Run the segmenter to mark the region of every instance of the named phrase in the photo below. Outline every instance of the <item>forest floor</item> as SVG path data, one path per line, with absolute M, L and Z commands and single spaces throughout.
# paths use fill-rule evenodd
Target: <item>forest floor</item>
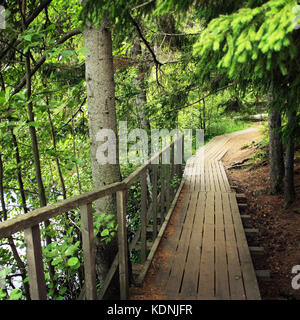
M 300 264 L 300 152 L 296 153 L 295 170 L 295 184 L 297 192 L 296 202 L 289 209 L 284 209 L 284 205 L 283 196 L 272 196 L 268 194 L 269 176 L 269 166 L 267 161 L 263 161 L 257 164 L 239 169 L 227 170 L 234 162 L 241 161 L 247 158 L 253 157 L 256 151 L 256 145 L 263 137 L 263 132 L 260 128 L 260 124 L 253 124 L 257 127 L 257 131 L 250 134 L 237 136 L 231 140 L 230 152 L 225 155 L 222 160 L 224 165 L 231 185 L 237 186 L 237 193 L 244 193 L 246 196 L 248 207 L 240 213 L 251 216 L 251 227 L 259 229 L 259 236 L 249 241 L 249 246 L 260 246 L 264 247 L 265 255 L 253 258 L 253 262 L 256 270 L 270 270 L 270 279 L 267 281 L 258 280 L 261 295 L 263 300 L 279 300 L 300 299 L 300 290 L 294 290 L 291 285 L 292 279 L 295 275 L 291 273 L 293 266 Z M 143 300 L 147 299 L 156 300 L 164 299 L 157 290 L 152 280 L 155 269 L 153 266 L 163 260 L 162 253 L 159 249 L 145 280 L 143 288 L 131 288 L 131 300 Z M 179 197 L 176 210 L 180 210 L 184 196 L 184 189 L 181 197 Z M 172 232 L 169 225 L 164 236 L 168 237 L 168 232 Z M 177 215 L 175 211 L 169 224 L 172 225 L 172 219 Z M 295 212 L 299 209 L 298 213 Z
M 266 281 L 258 280 L 262 298 L 266 300 L 279 300 L 300 299 L 300 290 L 293 290 L 291 283 L 294 276 L 291 271 L 294 265 L 300 265 L 300 153 L 296 152 L 295 169 L 295 183 L 297 194 L 295 203 L 289 209 L 284 209 L 284 203 L 283 196 L 268 195 L 269 175 L 269 166 L 267 161 L 263 161 L 259 164 L 239 169 L 227 170 L 234 162 L 241 161 L 254 155 L 256 150 L 255 145 L 252 141 L 259 141 L 262 137 L 263 133 L 260 131 L 258 135 L 244 136 L 238 136 L 231 140 L 231 144 L 230 151 L 223 157 L 222 161 L 225 167 L 230 184 L 238 187 L 236 193 L 242 193 L 246 195 L 248 207 L 242 211 L 242 214 L 251 215 L 251 224 L 253 228 L 259 229 L 259 235 L 249 243 L 249 246 L 260 246 L 264 247 L 265 255 L 258 258 L 254 258 L 253 262 L 256 270 L 270 270 L 270 280 Z

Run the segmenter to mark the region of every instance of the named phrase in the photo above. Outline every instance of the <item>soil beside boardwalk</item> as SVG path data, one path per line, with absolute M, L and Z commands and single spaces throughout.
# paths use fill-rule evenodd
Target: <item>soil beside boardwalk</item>
M 233 162 L 240 161 L 253 155 L 255 151 L 253 141 L 259 141 L 262 133 L 257 136 L 253 135 L 247 137 L 239 136 L 231 140 L 231 148 L 232 152 L 228 152 L 222 159 L 230 184 L 238 187 L 237 193 L 243 193 L 246 195 L 248 207 L 241 213 L 251 216 L 251 223 L 253 228 L 259 229 L 259 236 L 252 240 L 249 245 L 264 247 L 265 252 L 265 256 L 253 259 L 256 270 L 270 270 L 270 281 L 264 281 L 258 280 L 262 299 L 283 300 L 295 299 L 300 300 L 300 290 L 294 290 L 291 283 L 296 274 L 292 274 L 292 268 L 296 265 L 300 265 L 300 152 L 296 152 L 295 169 L 296 202 L 289 208 L 284 210 L 284 203 L 283 196 L 268 195 L 269 175 L 269 166 L 266 161 L 263 166 L 255 166 L 251 168 L 247 168 L 228 170 L 227 168 L 231 166 Z M 249 147 L 245 148 L 245 144 L 250 145 Z

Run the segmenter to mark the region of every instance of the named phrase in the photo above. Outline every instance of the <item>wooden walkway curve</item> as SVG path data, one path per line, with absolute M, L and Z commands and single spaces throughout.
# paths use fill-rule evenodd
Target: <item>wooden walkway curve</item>
M 231 190 L 221 159 L 228 150 L 229 140 L 236 135 L 247 133 L 247 129 L 239 132 L 216 137 L 207 144 L 194 156 L 188 160 L 184 174 L 185 183 L 183 203 L 180 208 L 177 219 L 172 226 L 172 231 L 161 245 L 161 249 L 167 259 L 156 264 L 156 271 L 153 281 L 163 299 L 190 299 L 255 300 L 261 299 L 255 272 L 240 215 L 235 193 Z M 250 133 L 254 129 L 248 129 Z

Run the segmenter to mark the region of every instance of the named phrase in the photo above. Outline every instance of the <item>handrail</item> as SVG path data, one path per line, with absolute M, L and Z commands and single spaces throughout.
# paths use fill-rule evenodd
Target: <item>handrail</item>
M 8 237 L 15 233 L 31 227 L 68 211 L 78 208 L 83 205 L 87 203 L 92 202 L 98 199 L 116 192 L 118 191 L 125 190 L 128 186 L 123 182 L 118 182 L 107 186 L 99 188 L 99 189 L 66 199 L 54 204 L 42 207 L 24 214 L 18 216 L 0 223 L 0 239 Z
M 92 202 L 109 195 L 116 194 L 117 198 L 118 240 L 118 253 L 107 276 L 101 296 L 103 297 L 115 272 L 119 265 L 120 291 L 121 299 L 127 299 L 128 295 L 128 246 L 126 218 L 127 198 L 127 193 L 130 186 L 139 178 L 141 179 L 141 226 L 135 236 L 141 238 L 141 252 L 142 262 L 150 263 L 147 254 L 147 243 L 146 228 L 151 216 L 153 220 L 153 243 L 156 238 L 158 233 L 157 227 L 158 209 L 158 205 L 160 208 L 160 217 L 162 226 L 165 215 L 170 208 L 171 203 L 169 182 L 171 173 L 174 173 L 174 167 L 181 177 L 182 171 L 182 167 L 180 163 L 177 171 L 173 158 L 171 165 L 163 166 L 162 156 L 165 151 L 169 149 L 174 152 L 174 147 L 176 142 L 182 139 L 181 148 L 184 149 L 183 139 L 184 134 L 164 148 L 134 172 L 121 182 L 117 182 L 77 196 L 72 197 L 54 204 L 37 209 L 30 212 L 0 223 L 0 239 L 8 237 L 17 232 L 24 231 L 24 237 L 26 244 L 29 281 L 31 299 L 35 300 L 46 299 L 46 286 L 44 274 L 41 241 L 39 224 L 50 219 L 74 209 L 80 208 L 81 222 L 82 242 L 84 262 L 86 298 L 92 300 L 97 299 L 95 265 L 95 248 L 94 239 Z M 147 209 L 147 197 L 148 189 L 146 181 L 146 171 L 152 166 L 153 170 L 153 188 L 152 201 Z M 161 187 L 158 193 L 158 175 L 160 175 Z M 137 244 L 137 237 L 129 247 L 131 249 Z M 161 159 L 161 170 L 158 170 L 158 165 Z

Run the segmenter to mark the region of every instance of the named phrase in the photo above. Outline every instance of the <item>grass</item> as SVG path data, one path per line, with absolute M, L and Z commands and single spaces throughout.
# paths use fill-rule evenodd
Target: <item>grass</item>
M 251 121 L 244 121 L 239 119 L 237 120 L 233 120 L 229 118 L 225 117 L 219 117 L 216 122 L 212 122 L 205 134 L 205 141 L 207 142 L 211 139 L 216 136 L 241 130 L 246 129 L 252 126 L 253 122 Z

